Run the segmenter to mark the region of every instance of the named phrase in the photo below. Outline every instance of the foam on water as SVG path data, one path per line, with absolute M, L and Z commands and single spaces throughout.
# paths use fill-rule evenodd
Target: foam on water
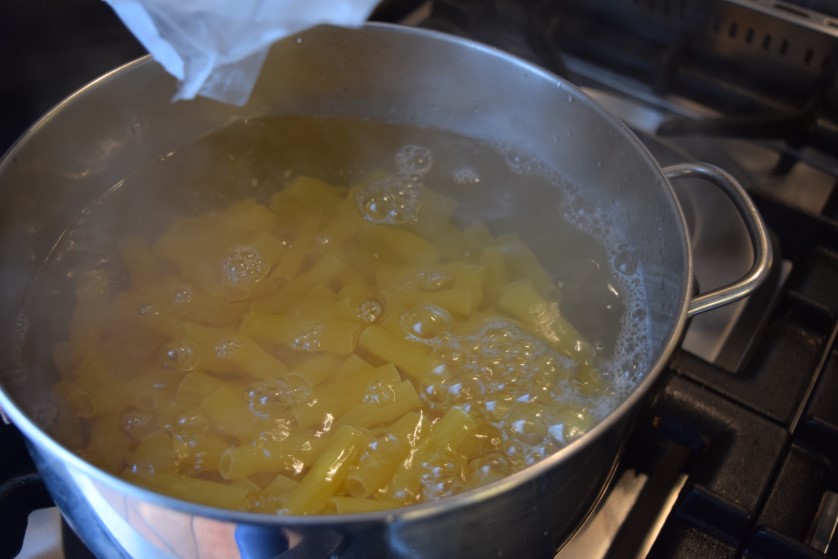
M 594 204 L 591 199 L 576 186 L 563 178 L 559 173 L 542 162 L 522 156 L 519 152 L 498 144 L 490 144 L 492 148 L 498 150 L 503 156 L 506 167 L 514 173 L 523 176 L 535 176 L 559 189 L 562 195 L 563 215 L 564 220 L 579 231 L 597 239 L 605 250 L 607 266 L 614 280 L 624 307 L 619 323 L 613 351 L 598 365 L 613 384 L 614 389 L 611 398 L 602 399 L 592 410 L 598 419 L 606 417 L 636 386 L 652 364 L 648 348 L 650 327 L 646 310 L 648 305 L 644 287 L 642 266 L 633 255 L 630 246 L 619 227 L 605 209 Z

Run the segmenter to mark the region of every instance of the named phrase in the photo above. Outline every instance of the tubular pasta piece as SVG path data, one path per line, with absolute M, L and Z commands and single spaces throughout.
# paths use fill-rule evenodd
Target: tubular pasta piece
M 254 377 L 262 379 L 280 378 L 288 373 L 289 369 L 284 363 L 269 353 L 252 339 L 245 335 L 240 334 L 218 342 L 215 347 L 217 355 L 222 359 L 228 360 Z
M 384 430 L 384 435 L 372 440 L 361 453 L 357 463 L 350 472 L 346 481 L 347 492 L 354 497 L 368 497 L 380 488 L 385 486 L 401 463 L 416 446 L 423 431 L 423 422 L 420 413 L 412 412 L 406 414 Z
M 408 231 L 381 225 L 375 225 L 364 223 L 358 235 L 358 242 L 372 252 L 380 254 L 383 259 L 392 263 L 421 264 L 430 264 L 437 261 L 441 255 L 440 250 L 434 245 L 417 235 Z
M 291 348 L 309 351 L 320 351 L 338 354 L 349 354 L 354 350 L 361 325 L 353 321 L 333 320 L 314 320 L 291 316 L 255 312 L 249 314 L 242 323 L 241 332 L 264 344 L 281 344 Z
M 381 383 L 386 386 L 396 386 L 401 380 L 395 368 L 391 363 L 373 369 L 365 370 L 348 377 L 323 385 L 316 387 L 312 402 L 296 406 L 291 410 L 299 426 L 308 427 L 335 420 L 362 402 L 365 394 L 377 383 Z
M 327 445 L 303 479 L 297 489 L 292 495 L 288 503 L 288 510 L 293 514 L 316 514 L 326 507 L 330 498 L 338 492 L 361 450 L 366 437 L 363 432 L 358 429 L 348 426 L 341 426 L 329 437 Z
M 384 401 L 379 403 L 370 403 L 364 402 L 353 408 L 339 418 L 338 425 L 345 424 L 368 428 L 393 421 L 408 412 L 421 408 L 422 404 L 411 381 L 405 381 L 393 387 L 387 386 Z
M 341 364 L 341 358 L 332 354 L 324 353 L 308 360 L 294 367 L 293 369 L 285 378 L 295 377 L 305 381 L 312 388 L 333 377 Z
M 191 371 L 184 376 L 178 387 L 175 398 L 176 402 L 187 405 L 199 405 L 215 390 L 224 384 L 224 381 L 200 371 Z
M 267 435 L 256 439 L 252 444 L 229 448 L 221 455 L 219 465 L 219 473 L 226 479 L 238 479 L 262 472 L 286 472 L 295 473 L 312 464 L 323 448 L 323 440 L 307 435 L 277 436 L 273 438 Z
M 370 326 L 364 330 L 358 341 L 359 347 L 377 357 L 387 362 L 391 362 L 421 383 L 431 374 L 433 366 L 433 360 L 426 350 L 378 326 Z

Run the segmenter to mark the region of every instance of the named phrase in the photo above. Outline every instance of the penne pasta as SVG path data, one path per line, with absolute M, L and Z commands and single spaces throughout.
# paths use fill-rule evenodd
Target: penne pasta
M 579 403 L 606 391 L 606 382 L 595 366 L 595 352 L 560 312 L 556 289 L 534 252 L 516 234 L 496 234 L 484 222 L 472 221 L 465 228 L 455 218 L 456 200 L 425 187 L 420 180 L 379 170 L 351 188 L 304 176 L 292 178 L 266 205 L 251 197 L 193 217 L 176 219 L 154 242 L 131 236 L 117 242 L 124 273 L 114 280 L 100 270 L 78 271 L 75 303 L 65 339 L 53 347 L 52 359 L 59 374 L 52 391 L 59 413 L 58 437 L 91 462 L 130 481 L 174 497 L 214 506 L 270 514 L 360 514 L 384 510 L 456 493 L 517 470 L 578 437 L 594 423 L 591 411 Z M 398 185 L 404 200 L 377 198 L 389 183 Z
M 326 507 L 329 501 L 338 491 L 342 485 L 361 450 L 365 437 L 364 432 L 349 426 L 342 426 L 330 437 L 326 447 L 306 474 L 290 498 L 287 507 L 292 514 L 316 514 Z
M 351 469 L 346 481 L 347 492 L 354 497 L 369 497 L 379 489 L 386 486 L 396 470 L 412 450 L 416 448 L 423 433 L 423 426 L 427 430 L 419 413 L 412 412 L 404 415 L 398 420 L 385 429 L 382 436 L 374 438 L 363 450 L 356 465 Z

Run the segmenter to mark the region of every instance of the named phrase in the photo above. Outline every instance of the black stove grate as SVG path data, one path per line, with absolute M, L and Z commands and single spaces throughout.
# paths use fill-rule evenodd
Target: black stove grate
M 766 326 L 760 330 L 750 357 L 737 372 L 724 370 L 683 351 L 675 352 L 665 384 L 641 418 L 629 443 L 623 466 L 651 473 L 665 450 L 675 444 L 688 450 L 677 466 L 688 478 L 650 552 L 650 557 L 734 557 L 785 558 L 838 557 L 838 543 L 830 530 L 838 489 L 838 345 L 838 265 L 837 224 L 752 192 L 771 230 L 786 232 L 780 236 L 783 257 L 791 259 L 793 270 Z M 618 536 L 608 556 L 625 557 L 632 550 Z M 828 555 L 812 547 L 813 543 L 823 548 L 832 539 Z

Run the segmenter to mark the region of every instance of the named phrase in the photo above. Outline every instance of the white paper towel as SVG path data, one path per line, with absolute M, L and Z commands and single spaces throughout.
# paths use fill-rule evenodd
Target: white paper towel
M 279 39 L 322 23 L 357 27 L 365 21 L 379 0 L 106 0 L 130 30 L 162 66 L 180 81 L 180 88 L 174 99 L 191 99 L 199 95 L 225 102 L 240 105 L 246 102 L 257 79 L 270 45 Z

